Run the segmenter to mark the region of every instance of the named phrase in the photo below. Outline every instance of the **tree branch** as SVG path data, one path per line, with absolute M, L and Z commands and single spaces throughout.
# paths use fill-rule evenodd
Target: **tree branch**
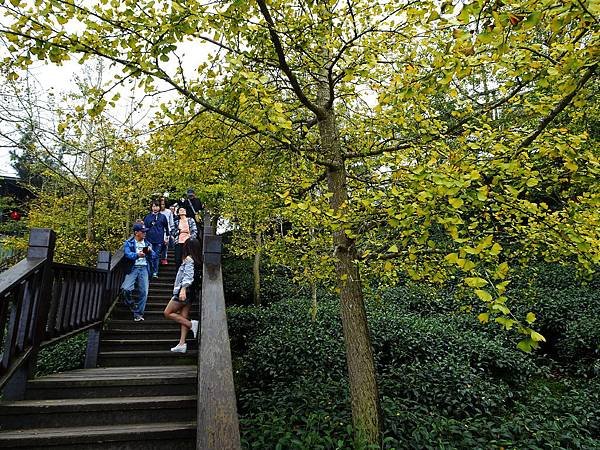
M 583 87 L 589 79 L 593 77 L 599 63 L 596 63 L 588 68 L 588 69 L 584 75 L 579 81 L 573 91 L 564 97 L 547 116 L 542 119 L 535 131 L 531 134 L 518 146 L 516 154 L 518 154 L 532 143 L 556 117 L 559 114 L 567 107 L 575 96 Z
M 304 93 L 295 75 L 287 63 L 283 47 L 278 34 L 275 28 L 274 23 L 266 4 L 265 0 L 257 0 L 261 13 L 267 23 L 272 43 L 275 49 L 278 59 L 280 67 L 287 77 L 291 84 L 294 91 L 300 102 L 315 114 L 319 120 L 324 120 L 326 115 L 325 110 L 319 107 L 309 100 Z

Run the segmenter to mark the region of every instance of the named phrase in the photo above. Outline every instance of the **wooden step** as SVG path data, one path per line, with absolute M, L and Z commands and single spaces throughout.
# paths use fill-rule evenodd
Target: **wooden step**
M 196 413 L 196 396 L 192 395 L 181 396 L 123 397 L 43 400 L 30 400 L 10 402 L 0 402 L 0 422 L 2 430 L 60 427 L 66 424 L 81 426 L 88 425 L 92 426 L 103 425 L 182 421 L 194 421 Z
M 166 301 L 159 302 L 155 301 L 151 302 L 147 302 L 145 309 L 147 311 L 156 311 L 163 312 L 168 302 Z M 127 313 L 133 314 L 130 308 L 124 305 L 117 305 L 114 309 L 112 313 L 129 312 Z
M 149 289 L 147 298 L 153 297 L 157 297 L 169 299 L 173 294 L 173 287 L 172 285 L 169 287 L 154 287 Z
M 146 308 L 143 314 L 145 321 L 157 321 L 161 320 L 165 321 L 174 322 L 165 318 L 163 314 L 164 308 L 160 310 Z M 114 310 L 111 316 L 114 320 L 133 320 L 133 314 L 131 311 L 119 308 Z M 198 320 L 199 316 L 197 312 L 191 310 L 190 319 Z
M 186 354 L 171 352 L 169 347 L 164 350 L 136 351 L 109 351 L 111 352 L 100 351 L 98 365 L 101 367 L 114 367 L 139 366 L 161 366 L 190 365 L 196 363 L 197 359 L 197 350 L 188 350 Z
M 195 449 L 196 422 L 182 422 L 147 423 L 141 424 L 116 424 L 78 427 L 44 428 L 8 431 L 0 433 L 0 448 L 37 450 L 46 449 L 130 449 L 134 450 L 141 449 L 147 450 L 162 449 Z
M 149 288 L 156 287 L 170 287 L 172 290 L 176 277 L 177 271 L 166 269 L 168 270 L 159 271 L 158 278 L 149 277 Z
M 197 366 L 191 365 L 158 366 L 107 367 L 77 370 L 45 376 L 28 381 L 26 392 L 26 400 L 81 398 L 131 397 L 136 396 L 194 395 L 197 389 Z
M 113 330 L 117 329 L 126 330 L 130 329 L 135 330 L 145 330 L 149 331 L 156 330 L 169 330 L 174 326 L 174 322 L 166 319 L 164 317 L 161 319 L 147 319 L 143 321 L 136 322 L 132 319 L 112 319 L 107 325 L 105 329 L 108 330 Z
M 170 298 L 161 298 L 157 300 L 153 300 L 149 299 L 146 304 L 145 310 L 150 312 L 150 310 L 163 312 L 170 299 Z M 192 303 L 191 311 L 200 311 L 200 305 Z M 125 310 L 129 311 L 130 309 L 127 307 L 119 305 L 115 310 Z
M 134 339 L 130 338 L 122 339 L 102 339 L 101 341 L 100 348 L 102 352 L 131 351 L 166 351 L 178 344 L 179 340 L 179 334 L 177 334 L 177 339 Z M 190 332 L 186 341 L 188 350 L 198 350 L 197 341 Z
M 173 322 L 170 324 L 167 323 L 164 329 L 154 329 L 149 332 L 148 330 L 132 329 L 120 329 L 106 330 L 102 332 L 102 339 L 110 340 L 141 339 L 155 340 L 156 339 L 166 339 L 175 340 L 179 339 L 180 333 L 180 329 L 178 325 Z M 193 339 L 192 333 L 188 333 L 188 340 Z

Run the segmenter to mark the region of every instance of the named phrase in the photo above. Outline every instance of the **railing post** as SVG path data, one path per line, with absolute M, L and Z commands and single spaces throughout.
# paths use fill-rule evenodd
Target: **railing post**
M 197 426 L 197 435 L 196 450 L 237 450 L 241 448 L 231 356 L 227 325 L 221 265 L 221 236 L 212 235 L 213 229 L 210 225 L 210 217 L 207 213 L 205 217 L 205 227 L 203 243 L 203 270 L 201 328 L 199 348 Z
M 214 268 L 220 268 L 221 263 L 222 247 L 221 236 L 209 235 L 205 235 L 203 242 L 203 262 L 207 265 L 209 269 Z
M 50 229 L 34 228 L 30 233 L 27 255 L 28 260 L 45 259 L 41 274 L 39 286 L 30 286 L 24 292 L 23 302 L 33 302 L 30 315 L 23 315 L 18 326 L 19 334 L 25 333 L 31 329 L 31 344 L 32 350 L 27 360 L 14 373 L 3 389 L 3 398 L 7 400 L 20 400 L 24 398 L 27 382 L 35 368 L 39 346 L 43 339 L 45 334 L 49 309 L 52 298 L 52 268 L 56 237 L 55 232 Z
M 211 224 L 211 216 L 210 212 L 206 211 L 204 212 L 203 221 L 203 237 L 214 234 L 214 231 Z
M 110 300 L 109 298 L 111 285 L 111 274 L 110 270 L 111 264 L 111 254 L 107 251 L 100 251 L 98 255 L 97 265 L 96 268 L 100 270 L 106 270 L 106 276 L 102 290 L 102 295 L 100 301 L 100 306 L 98 309 L 98 318 L 103 318 L 105 313 L 106 308 Z M 102 324 L 88 330 L 88 336 L 84 366 L 86 368 L 95 368 L 97 364 L 100 340 L 100 335 Z

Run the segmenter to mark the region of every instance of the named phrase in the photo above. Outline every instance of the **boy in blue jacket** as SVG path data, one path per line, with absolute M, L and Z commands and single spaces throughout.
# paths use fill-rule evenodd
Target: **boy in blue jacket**
M 134 316 L 134 321 L 143 321 L 148 292 L 149 278 L 152 258 L 157 257 L 151 245 L 145 238 L 147 229 L 142 223 L 136 223 L 133 227 L 134 236 L 128 239 L 124 243 L 124 255 L 127 265 L 125 271 L 126 275 L 121 287 L 125 304 L 131 308 Z M 132 299 L 132 293 L 135 287 L 137 281 L 139 295 L 135 305 Z
M 153 278 L 158 278 L 159 256 L 162 251 L 162 247 L 168 242 L 167 238 L 169 234 L 169 226 L 167 218 L 162 214 L 160 212 L 160 205 L 157 201 L 153 201 L 151 207 L 152 211 L 144 218 L 144 224 L 147 230 L 147 235 L 146 239 L 150 242 L 156 256 L 150 260 L 150 272 Z

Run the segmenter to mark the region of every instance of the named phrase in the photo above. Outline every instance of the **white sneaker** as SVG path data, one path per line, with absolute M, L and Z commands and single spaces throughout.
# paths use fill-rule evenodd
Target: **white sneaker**
M 199 323 L 197 320 L 191 320 L 191 329 L 193 333 L 194 338 L 198 337 L 197 336 L 198 329 Z
M 187 343 L 183 343 L 185 344 L 179 344 L 172 348 L 171 347 L 171 352 L 184 353 L 188 352 L 187 351 Z

